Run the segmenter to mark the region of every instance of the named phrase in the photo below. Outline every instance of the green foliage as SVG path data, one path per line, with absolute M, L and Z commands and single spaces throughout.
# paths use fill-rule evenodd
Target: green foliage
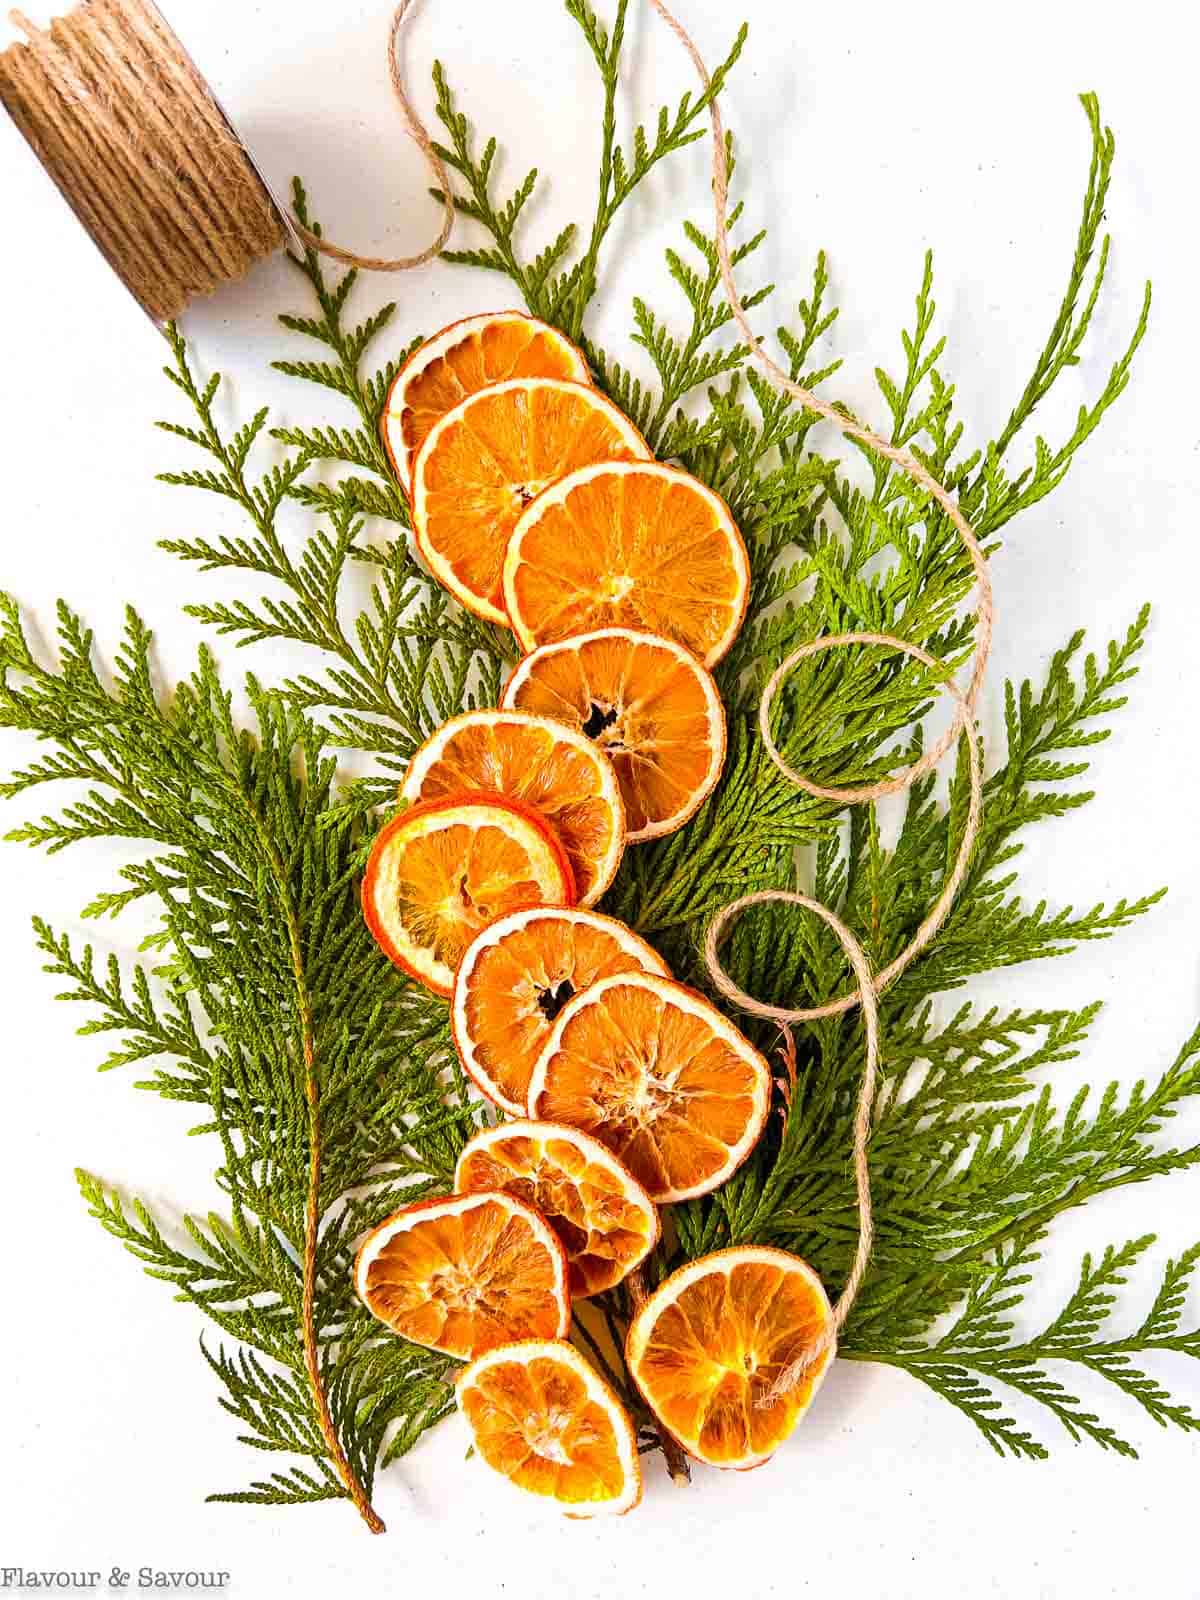
M 167 427 L 208 459 L 166 479 L 225 497 L 249 519 L 248 536 L 174 539 L 165 548 L 203 568 L 252 575 L 272 587 L 264 598 L 187 609 L 241 645 L 281 639 L 313 650 L 313 671 L 268 692 L 249 682 L 258 736 L 236 729 L 210 659 L 168 694 L 152 684 L 146 631 L 133 617 L 106 689 L 80 622 L 64 609 L 58 666 L 36 661 L 11 606 L 6 612 L 0 721 L 38 733 L 54 750 L 7 787 L 82 779 L 89 796 L 15 834 L 51 850 L 98 835 L 150 842 L 91 915 L 149 896 L 162 909 L 152 971 L 106 966 L 38 923 L 48 967 L 117 1042 L 104 1065 L 154 1064 L 143 1086 L 201 1107 L 201 1130 L 219 1139 L 226 1215 L 194 1220 L 176 1245 L 144 1207 L 82 1177 L 87 1203 L 105 1227 L 214 1321 L 229 1344 L 205 1352 L 248 1443 L 302 1460 L 233 1498 L 306 1501 L 361 1486 L 447 1409 L 445 1362 L 375 1332 L 349 1290 L 353 1240 L 400 1200 L 448 1185 L 455 1151 L 475 1117 L 448 1043 L 444 1008 L 391 971 L 362 930 L 353 888 L 363 846 L 417 742 L 453 712 L 495 702 L 512 639 L 460 612 L 412 559 L 406 502 L 378 438 L 387 389 L 411 343 L 367 377 L 361 369 L 395 309 L 346 325 L 354 272 L 330 282 L 312 251 L 295 261 L 317 310 L 281 320 L 320 354 L 275 365 L 337 396 L 338 420 L 269 431 L 264 411 L 226 440 L 213 419 L 219 377 L 200 382 L 174 329 L 167 374 L 195 416 Z M 1118 1290 L 1149 1239 L 1087 1259 L 1068 1305 L 1040 1334 L 1018 1328 L 1018 1307 L 1055 1218 L 1100 1194 L 1196 1164 L 1200 1145 L 1164 1144 L 1163 1129 L 1200 1091 L 1200 1036 L 1163 1075 L 1058 1102 L 1048 1080 L 1084 1046 L 1099 1005 L 1035 1011 L 944 1002 L 973 977 L 1113 935 L 1150 907 L 1157 892 L 1076 912 L 1017 882 L 1024 831 L 1082 808 L 1087 747 L 1107 738 L 1147 628 L 1146 611 L 1097 659 L 1074 634 L 1040 683 L 1007 686 L 1005 756 L 987 779 L 984 831 L 944 931 L 882 999 L 884 1074 L 871 1149 L 878 1248 L 840 1353 L 902 1367 L 960 1409 L 1000 1452 L 1039 1457 L 1045 1447 L 1005 1412 L 998 1390 L 1014 1390 L 1080 1437 L 1128 1454 L 1132 1447 L 1053 1376 L 1063 1364 L 1116 1386 L 1158 1422 L 1193 1428 L 1197 1418 L 1135 1362 L 1141 1352 L 1200 1355 L 1200 1335 L 1179 1325 L 1197 1247 L 1169 1265 L 1148 1317 L 1132 1336 L 1103 1338 Z M 731 342 L 712 240 L 691 220 L 667 262 L 683 314 L 634 300 L 632 333 L 654 375 L 644 380 L 590 340 L 585 324 L 612 219 L 647 171 L 703 134 L 708 96 L 689 97 L 620 144 L 615 109 L 626 0 L 607 31 L 583 0 L 567 0 L 601 76 L 601 171 L 593 221 L 527 254 L 522 239 L 536 171 L 505 200 L 495 195 L 495 140 L 478 147 L 439 67 L 434 76 L 459 214 L 483 239 L 447 259 L 508 276 L 531 310 L 582 341 L 598 381 L 664 456 L 676 458 L 729 500 L 750 547 L 754 576 L 745 630 L 718 673 L 731 734 L 723 781 L 692 823 L 671 838 L 630 849 L 605 906 L 653 939 L 679 976 L 703 984 L 698 941 L 714 910 L 742 891 L 795 884 L 798 846 L 808 849 L 815 893 L 853 927 L 877 969 L 905 947 L 940 889 L 961 837 L 968 783 L 961 753 L 943 802 L 932 777 L 909 790 L 890 845 L 885 814 L 818 802 L 788 784 L 762 754 L 755 718 L 763 682 L 786 653 L 812 637 L 860 629 L 900 634 L 956 669 L 972 651 L 971 571 L 949 522 L 869 449 L 835 458 L 811 415 L 772 389 Z M 1109 258 L 1102 226 L 1114 149 L 1093 96 L 1083 97 L 1093 146 L 1080 227 L 1061 302 L 1028 381 L 996 439 L 965 455 L 927 257 L 899 367 L 875 373 L 892 434 L 950 486 L 994 552 L 1008 522 L 1056 488 L 1128 382 L 1150 298 L 1105 383 L 1062 442 L 1024 441 L 1035 411 L 1091 335 Z M 853 1255 L 857 1218 L 846 1150 L 864 1043 L 855 1013 L 796 1030 L 770 1129 L 752 1159 L 718 1195 L 674 1209 L 674 1242 L 655 1267 L 732 1242 L 771 1242 L 803 1253 L 835 1288 Z M 916 757 L 941 675 L 866 647 L 820 654 L 796 672 L 776 701 L 776 736 L 788 762 L 826 784 L 863 784 Z M 724 951 L 732 976 L 763 998 L 809 1005 L 848 986 L 840 949 L 822 924 L 778 906 L 743 918 Z M 838 369 L 823 347 L 836 316 L 821 255 L 792 327 L 776 330 L 794 377 L 826 385 Z M 626 1392 L 609 1347 L 628 1309 L 615 1292 L 578 1335 Z M 379 775 L 335 796 L 329 745 L 368 753 Z M 737 244 L 736 265 L 752 264 L 760 232 Z M 741 49 L 742 33 L 713 78 L 716 93 Z
M 0 725 L 32 731 L 54 748 L 2 785 L 7 797 L 66 779 L 87 784 L 86 797 L 9 835 L 55 851 L 98 836 L 143 841 L 151 850 L 121 868 L 121 885 L 99 896 L 84 914 L 99 918 L 146 899 L 157 912 L 152 968 L 104 963 L 39 920 L 34 925 L 47 970 L 92 1016 L 81 1031 L 119 1039 L 104 1066 L 148 1065 L 139 1087 L 200 1107 L 196 1129 L 220 1143 L 216 1178 L 227 1211 L 187 1220 L 184 1241 L 174 1243 L 145 1206 L 80 1173 L 82 1195 L 102 1225 L 214 1324 L 222 1342 L 204 1353 L 223 1386 L 222 1400 L 255 1448 L 305 1458 L 227 1498 L 282 1503 L 347 1496 L 348 1487 L 321 1424 L 324 1413 L 366 1493 L 379 1460 L 394 1456 L 449 1407 L 445 1359 L 391 1340 L 358 1302 L 350 1284 L 354 1241 L 401 1202 L 445 1185 L 473 1116 L 447 1035 L 444 1008 L 403 981 L 374 945 L 359 914 L 357 886 L 362 821 L 333 803 L 334 764 L 317 729 L 279 696 L 247 682 L 258 732 L 238 728 L 207 651 L 191 677 L 164 695 L 153 682 L 149 632 L 131 611 L 106 684 L 93 657 L 92 638 L 69 608 L 60 607 L 58 661 L 48 666 L 34 657 L 11 599 L 0 601 Z
M 1042 1338 L 1008 1340 L 1012 1321 L 979 1319 L 1019 1304 L 1032 1249 L 1055 1218 L 1107 1192 L 1200 1163 L 1200 1144 L 1163 1145 L 1163 1126 L 1200 1094 L 1200 1033 L 1157 1081 L 1079 1091 L 1059 1107 L 1041 1072 L 1078 1056 L 1100 1005 L 1073 1010 L 979 1012 L 968 1003 L 943 1022 L 934 1001 L 980 972 L 1069 952 L 1080 940 L 1106 937 L 1147 909 L 1160 895 L 1082 912 L 1028 907 L 1011 891 L 1021 832 L 1036 821 L 1067 815 L 1092 797 L 1063 787 L 1086 772 L 1086 762 L 1053 759 L 1107 737 L 1095 724 L 1125 703 L 1113 690 L 1129 678 L 1147 618 L 1145 612 L 1100 665 L 1089 655 L 1078 683 L 1071 672 L 1080 639 L 1054 657 L 1044 692 L 1008 689 L 1008 759 L 988 781 L 984 827 L 968 878 L 940 936 L 881 999 L 885 1070 L 870 1148 L 877 1241 L 873 1268 L 839 1346 L 842 1356 L 899 1365 L 960 1407 L 998 1448 L 1033 1457 L 1046 1449 L 999 1409 L 991 1384 L 1018 1389 L 1058 1417 L 1072 1434 L 1132 1454 L 1115 1429 L 1091 1416 L 1043 1370 L 1045 1362 L 1074 1362 L 1124 1389 L 1158 1421 L 1194 1427 L 1196 1420 L 1129 1364 L 1140 1349 L 1200 1355 L 1200 1332 L 1163 1341 L 1160 1329 L 1107 1344 L 1094 1339 L 1099 1324 L 1064 1315 Z M 788 1109 L 750 1164 L 710 1201 L 678 1208 L 680 1239 L 689 1256 L 731 1242 L 769 1243 L 797 1251 L 836 1284 L 848 1269 L 857 1234 L 853 1179 L 846 1158 L 864 1037 L 854 1017 L 817 1024 L 798 1041 L 797 1081 Z M 952 859 L 965 798 L 965 772 L 959 768 L 947 812 L 932 803 L 930 782 L 910 790 L 896 846 L 885 853 L 872 819 L 852 827 L 846 851 L 826 842 L 818 851 L 815 892 L 850 922 L 878 969 L 906 946 Z M 840 951 L 822 926 L 774 908 L 747 916 L 730 946 L 728 964 L 738 980 L 769 998 L 819 1004 L 847 987 Z M 1182 1278 L 1168 1270 L 1176 1312 L 1182 1304 Z M 958 1308 L 958 1321 L 940 1337 L 937 1328 Z
M 254 481 L 247 475 L 251 449 L 267 423 L 265 409 L 227 441 L 222 439 L 211 413 L 221 378 L 197 385 L 177 329 L 167 329 L 172 359 L 165 372 L 196 412 L 198 425 L 158 424 L 212 457 L 215 467 L 162 474 L 164 481 L 223 495 L 241 507 L 254 530 L 251 538 L 164 540 L 164 547 L 205 570 L 222 569 L 259 574 L 283 588 L 284 597 L 185 608 L 242 645 L 277 638 L 314 647 L 328 658 L 322 678 L 305 676 L 281 686 L 289 702 L 303 710 L 324 709 L 333 743 L 373 751 L 383 772 L 396 774 L 431 730 L 466 705 L 495 703 L 508 644 L 496 631 L 460 610 L 414 561 L 403 531 L 409 524 L 406 501 L 392 478 L 377 423 L 391 381 L 411 345 L 365 383 L 357 371 L 363 351 L 390 324 L 395 307 L 388 305 L 351 331 L 342 326 L 342 314 L 356 274 L 347 272 L 334 290 L 327 289 L 313 250 L 295 263 L 315 292 L 320 316 L 284 316 L 284 326 L 319 342 L 331 354 L 320 361 L 280 361 L 281 371 L 333 390 L 351 403 L 360 418 L 358 426 L 271 430 L 290 453 Z M 298 551 L 290 553 L 280 531 L 280 512 L 289 498 L 315 513 L 313 529 Z M 371 579 L 371 599 L 346 626 L 341 592 L 359 580 L 364 566 Z M 304 477 L 312 466 L 332 463 L 357 469 L 331 485 Z M 367 545 L 360 538 L 367 517 L 403 530 Z M 363 794 L 383 801 L 394 789 L 394 781 L 381 776 Z M 294 205 L 302 220 L 309 221 L 304 191 L 297 182 Z
M 1015 1337 L 1012 1316 L 1039 1258 L 1040 1229 L 1022 1231 L 1017 1242 L 997 1249 L 969 1289 L 963 1308 L 948 1331 L 931 1343 L 876 1356 L 867 1351 L 842 1351 L 858 1359 L 883 1359 L 912 1373 L 972 1420 L 998 1454 L 1044 1460 L 1048 1450 L 1004 1413 L 995 1387 L 1007 1387 L 1046 1408 L 1076 1442 L 1086 1439 L 1124 1456 L 1137 1456 L 1131 1445 L 1044 1369 L 1064 1366 L 1095 1375 L 1129 1396 L 1158 1424 L 1200 1431 L 1200 1417 L 1131 1359 L 1168 1352 L 1200 1358 L 1200 1329 L 1186 1334 L 1179 1328 L 1184 1300 L 1200 1254 L 1199 1244 L 1167 1264 L 1160 1287 L 1142 1324 L 1127 1338 L 1099 1338 L 1126 1282 L 1125 1273 L 1154 1242 L 1152 1235 L 1105 1249 L 1099 1263 L 1084 1255 L 1076 1288 L 1059 1314 L 1039 1334 L 1024 1340 Z
M 582 229 L 568 225 L 531 260 L 521 261 L 516 240 L 520 220 L 536 190 L 538 171 L 532 168 L 506 201 L 493 194 L 494 165 L 499 145 L 492 137 L 476 157 L 470 124 L 456 106 L 440 63 L 434 69 L 438 116 L 452 142 L 435 146 L 447 167 L 461 177 L 464 187 L 454 195 L 456 211 L 484 228 L 491 242 L 481 248 L 444 251 L 446 261 L 500 271 L 513 280 L 529 310 L 579 339 L 588 305 L 597 290 L 600 250 L 619 210 L 658 163 L 704 136 L 707 126 L 706 109 L 723 86 L 744 45 L 748 28 L 741 27 L 727 56 L 713 71 L 709 88 L 697 96 L 685 92 L 675 109 L 660 106 L 652 133 L 639 123 L 626 147 L 616 139 L 616 103 L 628 0 L 618 0 L 611 30 L 604 25 L 586 0 L 566 0 L 566 12 L 578 23 L 599 73 L 603 94 L 600 169 L 595 209 L 585 246 L 572 266 L 563 265 Z

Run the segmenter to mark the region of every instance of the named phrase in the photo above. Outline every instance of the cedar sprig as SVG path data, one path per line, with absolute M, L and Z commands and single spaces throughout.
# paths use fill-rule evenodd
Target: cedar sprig
M 447 1186 L 457 1152 L 476 1119 L 448 1038 L 444 1007 L 400 977 L 373 944 L 359 913 L 357 877 L 365 830 L 360 815 L 339 803 L 321 733 L 278 695 L 246 682 L 256 730 L 240 728 L 207 651 L 190 678 L 165 692 L 154 680 L 150 634 L 132 611 L 107 675 L 95 660 L 91 636 L 68 607 L 60 607 L 58 660 L 48 665 L 31 648 L 13 602 L 0 600 L 0 725 L 31 732 L 53 748 L 2 785 L 10 798 L 68 778 L 88 783 L 86 798 L 13 830 L 9 837 L 55 850 L 111 836 L 141 841 L 116 890 L 98 897 L 84 915 L 107 916 L 138 898 L 155 907 L 152 966 L 105 961 L 39 921 L 34 925 L 47 970 L 90 1013 L 82 1031 L 118 1040 L 104 1064 L 152 1067 L 138 1086 L 200 1108 L 195 1130 L 217 1140 L 222 1211 L 185 1219 L 185 1240 L 177 1243 L 145 1205 L 80 1172 L 83 1198 L 102 1225 L 216 1326 L 218 1343 L 204 1352 L 224 1387 L 221 1399 L 254 1447 L 306 1458 L 228 1497 L 283 1504 L 332 1497 L 353 1499 L 367 1518 L 374 1471 L 450 1406 L 445 1359 L 392 1341 L 352 1294 L 350 1272 L 356 1238 L 399 1204 Z
M 1136 1449 L 1054 1375 L 1064 1371 L 1105 1381 L 1137 1403 L 1158 1425 L 1200 1432 L 1200 1416 L 1133 1359 L 1168 1354 L 1200 1358 L 1200 1330 L 1186 1332 L 1180 1327 L 1186 1295 L 1200 1257 L 1200 1243 L 1167 1263 L 1157 1293 L 1142 1323 L 1131 1335 L 1104 1338 L 1108 1321 L 1122 1301 L 1128 1273 L 1155 1241 L 1152 1234 L 1104 1250 L 1099 1261 L 1083 1256 L 1076 1287 L 1063 1308 L 1041 1332 L 1025 1339 L 1016 1333 L 1014 1317 L 1041 1257 L 1042 1231 L 1030 1231 L 1017 1242 L 999 1247 L 969 1288 L 961 1311 L 947 1332 L 929 1344 L 894 1351 L 882 1359 L 920 1379 L 970 1419 L 998 1454 L 1044 1460 L 1050 1452 L 1006 1412 L 1003 1390 L 1011 1390 L 1046 1409 L 1076 1443 L 1085 1439 L 1120 1455 L 1136 1457 Z M 843 1351 L 854 1359 L 880 1359 L 865 1351 Z
M 628 0 L 618 0 L 612 26 L 606 26 L 586 0 L 566 0 L 565 10 L 579 26 L 600 78 L 602 93 L 600 168 L 594 214 L 586 229 L 569 224 L 531 260 L 521 258 L 519 225 L 537 186 L 538 170 L 532 167 L 506 201 L 493 194 L 498 142 L 491 137 L 476 155 L 472 127 L 456 105 L 440 62 L 434 68 L 438 118 L 446 129 L 451 143 L 434 145 L 443 161 L 463 182 L 453 194 L 457 213 L 482 227 L 489 242 L 478 248 L 445 250 L 442 257 L 449 262 L 499 271 L 512 279 L 530 310 L 579 340 L 587 309 L 597 289 L 601 248 L 619 211 L 655 166 L 705 135 L 707 107 L 721 90 L 745 43 L 748 29 L 742 25 L 726 57 L 713 69 L 709 86 L 698 95 L 686 91 L 675 108 L 660 106 L 652 131 L 638 123 L 625 146 L 617 139 L 616 112 Z M 586 243 L 570 267 L 563 262 L 586 231 Z M 441 190 L 430 191 L 440 202 Z
M 360 355 L 391 318 L 389 306 L 355 330 L 344 331 L 340 317 L 356 274 L 345 273 L 336 288 L 327 288 L 314 250 L 295 262 L 316 293 L 322 317 L 288 317 L 286 325 L 326 344 L 335 361 L 277 363 L 281 370 L 336 391 L 372 420 L 369 428 L 275 429 L 272 436 L 295 452 L 254 480 L 247 471 L 250 449 L 268 421 L 265 409 L 226 442 L 212 414 L 221 376 L 214 375 L 201 387 L 192 372 L 184 341 L 173 325 L 166 330 L 172 359 L 163 371 L 196 411 L 199 427 L 159 424 L 209 454 L 217 467 L 162 473 L 161 480 L 218 494 L 236 502 L 253 523 L 253 538 L 180 538 L 162 541 L 162 547 L 207 571 L 219 569 L 258 573 L 284 592 L 260 600 L 188 605 L 188 612 L 244 645 L 277 638 L 311 646 L 329 659 L 323 677 L 302 676 L 282 686 L 290 702 L 304 710 L 323 708 L 333 742 L 375 751 L 383 771 L 397 772 L 433 728 L 466 705 L 495 702 L 508 647 L 496 631 L 461 611 L 415 562 L 403 533 L 366 544 L 361 539 L 367 516 L 408 527 L 407 504 L 391 477 L 376 426 L 395 362 L 364 382 L 359 375 Z M 279 515 L 285 499 L 296 500 L 330 523 L 316 525 L 297 553 L 290 554 L 279 531 Z M 343 612 L 343 589 L 352 586 L 355 563 L 366 566 L 373 577 L 370 601 L 347 626 Z M 372 471 L 374 480 L 348 473 L 332 488 L 304 477 L 314 463 L 333 461 Z M 383 800 L 392 786 L 383 778 L 362 793 Z M 297 213 L 308 219 L 303 188 L 295 186 Z

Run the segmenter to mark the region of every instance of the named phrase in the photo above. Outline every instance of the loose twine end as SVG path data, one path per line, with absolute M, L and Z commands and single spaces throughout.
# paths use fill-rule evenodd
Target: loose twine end
M 294 216 L 291 220 L 292 228 L 308 246 L 326 256 L 360 269 L 386 273 L 404 271 L 421 266 L 439 255 L 447 242 L 453 227 L 455 207 L 449 176 L 426 127 L 408 98 L 403 79 L 400 43 L 403 22 L 414 0 L 401 0 L 391 19 L 388 40 L 388 59 L 389 77 L 394 97 L 410 134 L 421 150 L 431 170 L 442 198 L 443 215 L 439 233 L 429 245 L 414 255 L 395 258 L 365 256 L 332 242 L 309 228 Z

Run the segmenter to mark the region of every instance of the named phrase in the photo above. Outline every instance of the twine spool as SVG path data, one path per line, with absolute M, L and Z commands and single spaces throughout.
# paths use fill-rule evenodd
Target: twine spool
M 0 53 L 0 101 L 119 278 L 156 322 L 170 321 L 194 299 L 235 281 L 291 240 L 354 266 L 394 272 L 418 265 L 439 253 L 449 234 L 454 212 L 447 175 L 403 89 L 396 50 L 398 31 L 412 0 L 402 0 L 393 17 L 388 53 L 392 89 L 409 130 L 423 151 L 444 198 L 442 228 L 431 246 L 415 256 L 393 259 L 366 257 L 324 239 L 287 216 L 216 98 L 152 0 L 83 0 L 43 31 L 15 11 L 10 18 L 27 36 Z

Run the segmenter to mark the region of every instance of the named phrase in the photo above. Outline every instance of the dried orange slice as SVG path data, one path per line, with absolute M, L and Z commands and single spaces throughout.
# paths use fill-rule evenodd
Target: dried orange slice
M 628 1369 L 657 1418 L 690 1454 L 713 1466 L 746 1470 L 763 1463 L 793 1430 L 810 1403 L 835 1354 L 832 1342 L 792 1388 L 767 1402 L 774 1381 L 828 1329 L 833 1313 L 819 1278 L 803 1260 L 782 1250 L 744 1246 L 722 1250 L 694 1261 L 671 1275 L 649 1298 L 630 1324 L 626 1345 Z
M 417 545 L 432 574 L 469 609 L 487 620 L 508 625 L 500 580 L 509 537 L 523 510 L 546 487 L 579 467 L 606 460 L 648 460 L 649 448 L 622 412 L 591 386 L 553 378 L 520 378 L 498 383 L 467 397 L 432 425 L 413 463 L 412 514 Z
M 584 466 L 559 480 L 523 513 L 513 530 L 504 562 L 502 594 L 511 624 L 525 650 L 603 626 L 628 626 L 663 635 L 685 646 L 710 668 L 729 650 L 742 624 L 751 577 L 746 549 L 726 503 L 685 471 L 658 463 L 625 461 Z
M 595 1295 L 616 1285 L 647 1257 L 659 1237 L 658 1212 L 643 1188 L 602 1144 L 577 1130 L 559 1125 L 525 1120 L 508 1122 L 481 1131 L 466 1144 L 455 1169 L 455 1189 L 461 1193 L 498 1190 L 515 1195 L 544 1215 L 566 1250 L 571 1296 Z
M 668 835 L 683 825 L 696 811 L 720 778 L 726 747 L 725 721 L 721 698 L 709 673 L 688 650 L 666 638 L 626 628 L 604 628 L 539 647 L 519 662 L 503 693 L 501 705 L 557 718 L 593 738 L 613 761 L 625 806 L 627 843 Z
M 716 1008 L 682 984 L 647 973 L 626 973 L 603 979 L 577 995 L 563 1010 L 532 1074 L 529 1103 L 530 1116 L 582 1128 L 616 1154 L 658 1203 L 678 1202 L 710 1192 L 724 1182 L 749 1154 L 761 1134 L 769 1109 L 771 1078 L 766 1060 Z
M 527 1110 L 528 1090 L 534 1064 L 548 1040 L 556 1017 L 573 995 L 600 978 L 625 971 L 642 970 L 669 976 L 668 968 L 654 950 L 618 920 L 577 908 L 541 907 L 518 911 L 489 925 L 468 948 L 457 971 L 451 1010 L 451 1024 L 456 1045 L 466 1071 L 486 1095 L 511 1115 L 521 1117 Z
M 609 760 L 591 740 L 552 719 L 515 711 L 479 710 L 450 719 L 413 755 L 400 795 L 411 802 L 442 799 L 461 791 L 494 792 L 534 811 L 552 826 L 572 865 L 579 902 L 590 906 L 613 881 L 624 846 L 624 812 L 616 776 Z
M 574 875 L 561 843 L 544 819 L 528 808 L 490 793 L 461 794 L 410 807 L 383 829 L 373 845 L 364 875 L 362 894 L 364 916 L 375 939 L 392 962 L 435 992 L 449 996 L 461 955 L 483 926 L 520 907 L 545 903 L 570 903 L 575 897 Z
M 505 379 L 533 376 L 560 378 L 586 384 L 592 380 L 583 353 L 555 328 L 518 310 L 480 314 L 451 324 L 422 344 L 402 366 L 390 386 L 381 422 L 382 436 L 395 472 L 406 491 L 410 488 L 413 462 L 419 446 L 437 421 L 470 394 Z
M 494 1349 L 473 1362 L 457 1379 L 456 1400 L 472 1431 L 477 1452 L 489 1466 L 520 1488 L 556 1501 L 568 1515 L 585 1518 L 601 1514 L 621 1515 L 635 1507 L 641 1498 L 642 1484 L 635 1432 L 625 1410 L 615 1394 L 570 1343 L 529 1341 Z
M 564 1337 L 570 1322 L 566 1261 L 562 1246 L 544 1218 L 514 1196 L 500 1193 L 481 1193 L 422 1201 L 397 1212 L 371 1232 L 359 1250 L 355 1265 L 355 1288 L 368 1309 L 389 1328 L 412 1342 L 465 1361 L 515 1339 Z

